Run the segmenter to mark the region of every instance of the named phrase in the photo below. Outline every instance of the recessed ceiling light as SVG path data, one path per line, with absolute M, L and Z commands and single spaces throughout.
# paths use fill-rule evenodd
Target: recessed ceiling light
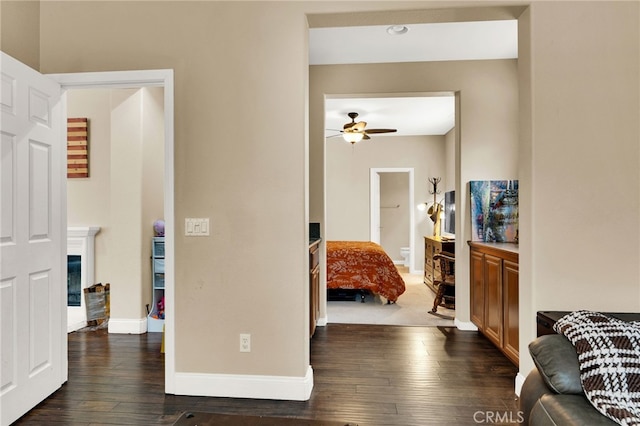
M 401 35 L 407 33 L 409 30 L 409 28 L 403 25 L 392 25 L 387 28 L 387 33 L 391 35 Z

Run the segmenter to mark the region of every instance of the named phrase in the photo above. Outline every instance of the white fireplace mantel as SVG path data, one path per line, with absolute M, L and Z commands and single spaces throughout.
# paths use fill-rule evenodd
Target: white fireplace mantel
M 91 226 L 87 227 L 67 227 L 67 255 L 79 255 L 81 258 L 81 289 L 86 288 L 93 284 L 95 277 L 95 235 L 98 234 L 101 228 L 96 226 Z M 84 298 L 81 298 L 81 304 L 80 308 L 68 307 L 68 332 L 70 332 L 86 326 L 86 313 L 84 303 Z

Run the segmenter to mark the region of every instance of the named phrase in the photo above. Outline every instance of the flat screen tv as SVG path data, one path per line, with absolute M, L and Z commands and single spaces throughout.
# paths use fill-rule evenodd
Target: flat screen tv
M 449 234 L 455 234 L 455 191 L 449 191 L 445 193 L 444 202 L 444 210 L 445 216 L 444 227 L 444 231 Z

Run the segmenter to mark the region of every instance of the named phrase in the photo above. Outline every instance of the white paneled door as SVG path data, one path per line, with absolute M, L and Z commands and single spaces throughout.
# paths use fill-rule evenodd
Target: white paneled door
M 66 147 L 62 122 L 59 84 L 0 51 L 1 156 L 0 171 L 0 360 L 0 424 L 9 425 L 61 386 L 67 379 L 66 310 L 66 222 L 65 169 Z

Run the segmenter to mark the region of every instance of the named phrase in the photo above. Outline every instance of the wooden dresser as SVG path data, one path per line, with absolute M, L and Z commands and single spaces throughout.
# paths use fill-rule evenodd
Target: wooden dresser
M 443 251 L 448 253 L 455 254 L 455 240 L 451 239 L 445 240 L 441 237 L 429 236 L 424 236 L 425 248 L 424 277 L 424 282 L 432 291 L 437 292 L 437 289 L 434 285 L 434 280 L 441 280 L 440 263 L 434 261 L 433 257 L 437 254 Z
M 470 250 L 470 280 L 471 320 L 485 336 L 499 348 L 515 365 L 519 365 L 519 256 L 517 244 L 503 243 L 491 243 L 469 242 Z

